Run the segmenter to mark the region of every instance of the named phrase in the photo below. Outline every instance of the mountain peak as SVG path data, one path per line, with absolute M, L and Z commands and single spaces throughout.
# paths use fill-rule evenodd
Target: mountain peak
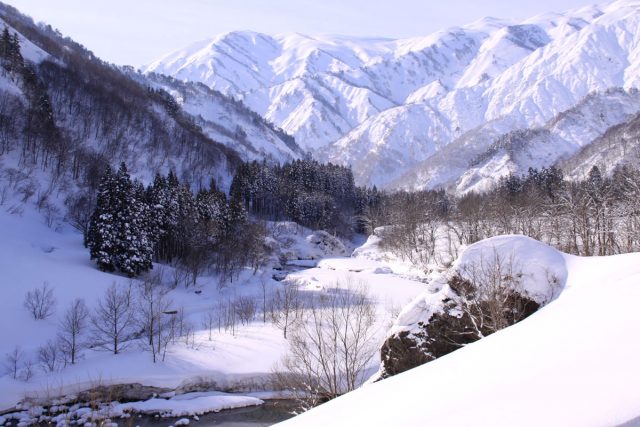
M 587 6 L 559 13 L 543 14 L 520 22 L 488 17 L 464 26 L 444 29 L 428 36 L 397 39 L 287 33 L 268 36 L 250 32 L 233 32 L 216 38 L 202 51 L 188 49 L 168 60 L 161 60 L 149 68 L 185 80 L 199 81 L 243 101 L 250 108 L 295 137 L 302 146 L 320 158 L 351 165 L 360 184 L 394 185 L 403 173 L 433 158 L 446 147 L 461 144 L 470 148 L 458 168 L 445 168 L 428 180 L 435 185 L 454 185 L 469 168 L 470 162 L 488 150 L 496 140 L 511 132 L 539 127 L 563 112 L 576 106 L 586 95 L 617 87 L 628 89 L 640 85 L 639 47 L 640 43 L 640 0 L 618 0 L 602 6 Z M 537 167 L 552 164 L 561 153 L 567 155 L 583 143 L 575 132 L 557 144 L 557 148 L 534 160 L 517 160 Z M 634 110 L 635 102 L 628 108 L 606 124 L 617 123 Z M 503 163 L 493 171 L 497 175 L 521 166 Z M 484 177 L 466 182 L 485 182 Z

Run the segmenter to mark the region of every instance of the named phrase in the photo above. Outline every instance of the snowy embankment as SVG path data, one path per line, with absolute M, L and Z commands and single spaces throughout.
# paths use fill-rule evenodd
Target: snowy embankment
M 153 398 L 143 401 L 125 403 L 111 402 L 102 403 L 94 401 L 92 405 L 64 405 L 60 404 L 52 406 L 46 410 L 42 407 L 35 406 L 24 411 L 7 414 L 0 418 L 0 426 L 14 419 L 17 424 L 26 426 L 38 423 L 51 425 L 66 426 L 70 424 L 84 425 L 89 424 L 95 425 L 102 422 L 110 426 L 109 420 L 130 418 L 134 414 L 147 414 L 165 418 L 191 417 L 198 421 L 198 415 L 230 409 L 262 405 L 263 401 L 255 397 L 247 396 L 239 396 L 216 392 L 200 392 L 173 396 L 171 392 L 163 397 Z M 189 425 L 190 419 L 184 418 L 173 423 L 173 425 Z
M 557 298 L 523 321 L 434 361 L 380 382 L 370 384 L 283 423 L 287 426 L 359 425 L 438 426 L 467 426 L 472 425 L 517 426 L 614 426 L 640 416 L 640 370 L 637 363 L 640 358 L 640 311 L 636 308 L 640 295 L 640 254 L 584 258 L 564 254 L 530 239 L 509 236 L 485 240 L 469 248 L 462 258 L 468 260 L 508 248 L 514 248 L 524 270 L 532 274 L 522 281 L 530 295 L 548 296 L 548 289 L 559 290 Z M 555 280 L 558 284 L 546 289 Z
M 121 416 L 126 413 L 130 412 L 148 414 L 162 414 L 163 417 L 182 417 L 187 416 L 200 415 L 211 412 L 218 412 L 222 410 L 242 407 L 262 405 L 263 401 L 257 398 L 248 396 L 235 396 L 217 392 L 209 393 L 188 393 L 167 399 L 161 399 L 155 398 L 144 401 L 119 404 L 112 408 L 111 407 L 110 416 Z
M 323 257 L 348 255 L 348 250 L 322 233 L 314 233 L 290 223 L 274 224 L 269 244 L 291 262 L 319 266 L 299 271 L 299 266 L 281 271 L 266 268 L 255 275 L 249 270 L 242 273 L 239 279 L 219 289 L 216 276 L 200 276 L 195 286 L 181 284 L 167 295 L 173 302 L 171 308 L 184 310 L 185 321 L 194 328 L 188 343 L 181 339 L 169 345 L 165 360 L 152 363 L 151 353 L 136 339 L 119 355 L 95 349 L 84 349 L 76 365 L 59 366 L 51 373 L 38 360 L 39 347 L 56 338 L 61 317 L 73 299 L 82 297 L 91 311 L 110 285 L 129 286 L 129 278 L 98 271 L 82 244 L 82 236 L 64 224 L 57 232 L 45 225 L 42 217 L 28 206 L 23 206 L 22 213 L 12 215 L 0 208 L 0 262 L 2 297 L 0 301 L 0 364 L 4 366 L 8 355 L 18 348 L 21 355 L 16 379 L 5 369 L 0 375 L 0 411 L 14 407 L 24 399 L 47 400 L 99 387 L 126 384 L 145 389 L 141 395 L 171 391 L 179 393 L 203 389 L 236 392 L 244 394 L 257 390 L 271 390 L 273 369 L 287 352 L 288 346 L 282 331 L 267 320 L 265 324 L 260 310 L 249 325 L 237 325 L 233 333 L 214 327 L 210 336 L 202 321 L 220 303 L 247 296 L 257 300 L 258 308 L 262 307 L 263 283 L 268 297 L 294 279 L 302 284 L 303 292 L 327 292 L 347 280 L 366 283 L 378 306 L 379 322 L 376 326 L 380 343 L 393 318 L 400 308 L 425 290 L 423 283 L 394 275 L 393 264 L 348 258 L 319 260 Z M 57 301 L 55 313 L 47 319 L 36 321 L 22 305 L 27 291 L 41 286 L 44 282 L 48 283 Z M 282 273 L 289 273 L 289 280 L 281 283 L 271 278 Z M 367 372 L 375 372 L 379 363 L 375 357 Z M 83 335 L 83 341 L 91 342 L 90 330 Z M 169 279 L 173 274 L 173 268 L 165 267 Z

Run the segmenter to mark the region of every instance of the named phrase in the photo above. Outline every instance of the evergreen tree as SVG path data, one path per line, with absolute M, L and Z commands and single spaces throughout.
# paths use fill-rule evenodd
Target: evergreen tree
M 117 180 L 122 187 L 120 195 L 122 203 L 119 212 L 117 224 L 118 228 L 119 243 L 116 253 L 116 264 L 119 270 L 132 277 L 152 268 L 153 242 L 150 231 L 152 226 L 148 220 L 149 210 L 144 199 L 144 189 L 141 183 L 132 183 L 123 163 L 119 171 Z
M 132 182 L 125 164 L 123 162 L 115 176 L 109 167 L 100 183 L 96 209 L 91 219 L 87 241 L 92 259 L 95 259 L 101 271 L 120 271 L 132 277 L 152 268 L 153 242 L 153 224 L 149 219 L 150 210 L 145 201 L 144 189 L 141 184 Z
M 96 260 L 98 267 L 101 271 L 115 271 L 115 265 L 112 256 L 117 245 L 117 241 L 114 215 L 112 210 L 115 205 L 115 180 L 111 167 L 107 166 L 105 173 L 102 178 L 98 190 L 96 208 L 91 217 L 86 241 L 90 251 L 91 259 Z
M 239 232 L 248 220 L 248 214 L 243 201 L 242 194 L 238 191 L 233 191 L 230 196 L 229 209 L 229 217 L 227 223 L 227 233 L 230 237 L 235 233 Z
M 9 59 L 11 50 L 12 40 L 11 36 L 7 27 L 5 26 L 3 30 L 1 39 L 0 40 L 0 58 L 5 60 Z
M 19 38 L 17 34 L 18 33 L 14 33 L 12 37 L 12 41 L 10 44 L 9 58 L 12 64 L 14 70 L 19 70 L 23 66 L 24 62 L 23 57 L 21 53 L 21 48 Z

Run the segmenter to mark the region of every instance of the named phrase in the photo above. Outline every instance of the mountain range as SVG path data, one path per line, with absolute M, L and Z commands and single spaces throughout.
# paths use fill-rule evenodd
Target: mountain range
M 581 176 L 595 164 L 609 169 L 622 162 L 636 161 L 625 156 L 597 153 L 585 157 L 586 148 L 606 137 L 609 142 L 625 139 L 626 144 L 638 144 L 623 125 L 631 121 L 640 111 L 640 0 L 620 0 L 601 6 L 590 6 L 562 13 L 549 13 L 516 23 L 489 17 L 465 26 L 446 29 L 425 37 L 398 40 L 293 34 L 268 35 L 251 32 L 229 32 L 169 54 L 144 68 L 144 72 L 168 75 L 180 81 L 197 82 L 238 101 L 294 138 L 301 149 L 319 160 L 351 165 L 358 184 L 389 188 L 416 189 L 445 188 L 459 193 L 487 189 L 501 175 L 526 173 L 527 169 L 562 164 L 568 176 Z M 584 162 L 574 161 L 573 156 L 581 156 Z

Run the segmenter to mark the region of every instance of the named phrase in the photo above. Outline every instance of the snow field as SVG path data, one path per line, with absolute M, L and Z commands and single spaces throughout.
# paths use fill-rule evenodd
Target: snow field
M 114 355 L 108 352 L 86 349 L 77 364 L 47 375 L 37 363 L 37 348 L 56 336 L 59 319 L 74 298 L 84 298 L 91 311 L 106 289 L 114 283 L 129 287 L 129 278 L 98 271 L 82 244 L 82 238 L 76 231 L 64 226 L 58 232 L 47 228 L 40 215 L 26 208 L 21 216 L 0 211 L 0 266 L 3 297 L 0 301 L 0 355 L 3 359 L 18 346 L 23 356 L 21 362 L 33 361 L 33 377 L 26 381 L 3 374 L 0 378 L 0 408 L 11 408 L 25 398 L 40 399 L 75 393 L 101 385 L 133 383 L 162 388 L 187 390 L 194 385 L 205 385 L 214 389 L 247 392 L 253 390 L 271 390 L 270 375 L 275 366 L 287 352 L 287 343 L 282 336 L 282 331 L 271 324 L 262 322 L 262 281 L 269 294 L 285 285 L 271 279 L 271 268 L 254 275 L 249 271 L 243 272 L 237 281 L 219 290 L 216 277 L 199 277 L 195 287 L 179 287 L 169 293 L 173 308 L 184 310 L 185 318 L 194 328 L 193 338 L 188 345 L 182 340 L 169 346 L 165 360 L 153 365 L 150 353 L 143 351 L 138 343 L 133 343 L 120 354 Z M 371 294 L 378 304 L 380 323 L 377 327 L 378 335 L 382 340 L 394 313 L 423 290 L 425 284 L 389 274 L 394 268 L 388 263 L 345 258 L 320 261 L 318 267 L 291 273 L 291 279 L 303 283 L 302 292 L 315 293 L 328 291 L 346 280 L 367 282 Z M 314 233 L 290 223 L 276 224 L 273 244 L 296 264 L 316 265 L 320 258 L 330 255 L 347 255 L 349 250 L 325 234 Z M 235 335 L 214 326 L 211 342 L 202 320 L 207 311 L 214 309 L 218 301 L 228 301 L 240 296 L 256 297 L 259 312 L 252 323 L 245 326 L 238 324 Z M 34 320 L 23 306 L 25 293 L 45 282 L 53 289 L 57 302 L 55 315 L 45 320 Z M 165 267 L 165 276 L 171 276 L 171 268 L 155 265 L 154 272 Z M 377 357 L 369 367 L 372 372 L 377 369 Z

